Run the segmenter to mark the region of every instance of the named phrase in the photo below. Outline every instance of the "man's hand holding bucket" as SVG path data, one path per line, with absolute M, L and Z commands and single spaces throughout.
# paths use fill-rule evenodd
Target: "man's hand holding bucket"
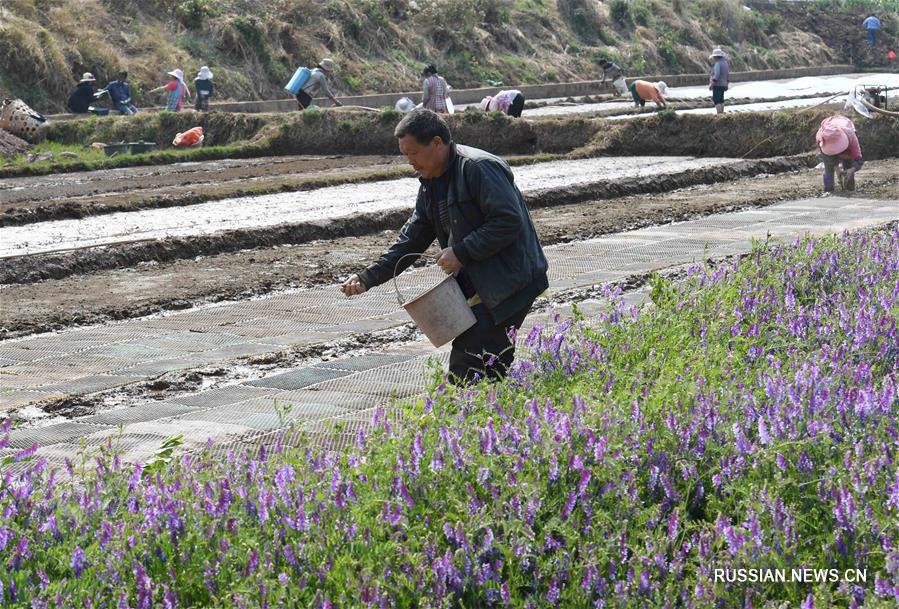
M 463 265 L 458 259 L 451 247 L 447 247 L 442 250 L 437 258 L 436 263 L 442 270 L 448 274 L 454 274 L 461 270 Z

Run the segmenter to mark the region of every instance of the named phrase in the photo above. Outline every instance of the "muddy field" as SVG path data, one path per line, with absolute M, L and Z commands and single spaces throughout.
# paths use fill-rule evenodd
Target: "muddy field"
M 388 113 L 361 115 L 320 112 L 313 115 L 202 116 L 218 144 L 248 141 L 264 156 L 16 177 L 0 179 L 0 301 L 0 339 L 130 318 L 301 287 L 335 283 L 377 257 L 392 240 L 410 211 L 417 185 L 412 171 L 395 151 L 391 132 L 397 118 Z M 820 194 L 821 180 L 811 137 L 818 122 L 836 107 L 797 112 L 731 113 L 719 118 L 682 112 L 677 116 L 649 116 L 633 121 L 551 116 L 513 123 L 508 118 L 467 112 L 452 118 L 452 127 L 459 141 L 507 153 L 544 244 L 578 240 L 618 231 Z M 859 196 L 899 200 L 899 121 L 881 117 L 856 121 L 867 161 L 858 178 Z M 153 139 L 196 118 L 161 115 L 124 120 L 57 125 L 55 135 L 61 141 L 88 141 L 95 138 Z M 740 85 L 748 102 L 782 108 L 815 100 L 827 83 L 793 82 L 764 95 L 754 83 Z M 623 112 L 621 100 L 592 103 L 555 101 L 534 113 Z M 681 109 L 702 109 L 701 91 L 683 90 Z
M 0 325 L 4 337 L 145 315 L 164 310 L 180 309 L 228 299 L 240 299 L 284 289 L 335 282 L 377 257 L 395 238 L 396 230 L 384 230 L 378 233 L 270 247 L 257 247 L 243 251 L 164 262 L 144 261 L 120 269 L 90 272 L 56 280 L 3 286 Z M 765 175 L 679 189 L 667 193 L 617 197 L 549 207 L 536 207 L 532 213 L 542 240 L 547 244 L 582 239 L 642 226 L 692 218 L 699 215 L 770 204 L 781 200 L 820 194 L 820 170 L 808 169 L 775 175 Z M 858 176 L 859 195 L 899 200 L 899 160 L 886 160 L 869 162 Z M 400 210 L 392 220 L 397 227 L 408 212 Z
M 0 229 L 0 255 L 5 257 L 0 268 L 0 283 L 27 283 L 105 269 L 128 268 L 143 262 L 160 262 L 268 246 L 305 243 L 315 240 L 364 235 L 400 226 L 413 205 L 417 182 L 411 179 L 397 179 L 370 184 L 344 185 L 304 192 L 226 200 L 198 205 L 38 223 Z M 693 185 L 728 181 L 747 176 L 797 170 L 815 162 L 809 155 L 785 158 L 752 160 L 665 157 L 594 159 L 540 163 L 516 169 L 517 180 L 531 209 L 645 193 L 665 192 Z

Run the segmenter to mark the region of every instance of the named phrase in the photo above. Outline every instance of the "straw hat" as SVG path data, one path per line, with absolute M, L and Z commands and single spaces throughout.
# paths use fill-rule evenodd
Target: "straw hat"
M 207 66 L 202 66 L 199 71 L 197 75 L 197 79 L 204 80 L 210 80 L 213 78 L 213 74 Z
M 726 56 L 724 52 L 720 48 L 718 49 L 714 49 L 710 56 L 709 57 L 710 60 L 714 58 L 723 58 Z
M 660 81 L 654 84 L 658 92 L 663 96 L 667 96 L 668 91 L 668 87 L 664 81 Z
M 480 103 L 480 108 L 481 110 L 486 112 L 488 110 L 489 104 L 492 99 L 492 97 L 491 96 L 487 96 L 482 99 Z
M 335 63 L 330 58 L 326 58 L 321 60 L 319 64 L 324 70 L 330 72 L 334 71 L 335 67 Z
M 84 72 L 81 79 L 78 83 L 85 82 L 95 82 L 96 80 L 94 76 L 89 72 Z
M 167 74 L 173 76 L 179 80 L 179 81 L 183 81 L 183 71 L 180 69 L 174 69 L 174 70 L 167 72 Z
M 849 139 L 844 129 L 834 125 L 825 125 L 819 129 L 817 140 L 822 153 L 829 156 L 840 154 L 848 148 L 849 144 Z

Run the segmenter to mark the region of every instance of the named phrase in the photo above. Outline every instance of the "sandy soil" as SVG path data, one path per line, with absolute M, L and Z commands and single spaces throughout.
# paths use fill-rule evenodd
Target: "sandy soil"
M 247 297 L 279 289 L 336 282 L 378 256 L 397 236 L 392 230 L 370 235 L 263 248 L 161 263 L 144 262 L 130 268 L 84 274 L 63 279 L 4 286 L 0 290 L 0 338 L 29 333 L 143 315 L 166 309 L 186 308 L 206 302 Z M 771 204 L 781 200 L 820 194 L 820 170 L 808 170 L 771 176 L 762 176 L 682 189 L 663 194 L 640 195 L 537 209 L 532 212 L 542 240 L 546 244 L 588 238 L 603 234 L 741 208 Z M 864 196 L 899 200 L 899 160 L 869 161 L 857 178 L 858 193 Z

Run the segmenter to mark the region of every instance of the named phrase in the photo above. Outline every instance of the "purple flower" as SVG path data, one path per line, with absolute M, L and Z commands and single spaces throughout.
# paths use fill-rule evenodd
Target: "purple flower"
M 76 546 L 71 559 L 70 564 L 76 578 L 80 578 L 85 565 L 85 552 L 78 546 Z
M 14 455 L 14 461 L 17 462 L 27 459 L 33 456 L 36 452 L 38 448 L 38 444 L 34 443 L 31 447 L 25 449 L 18 452 Z

